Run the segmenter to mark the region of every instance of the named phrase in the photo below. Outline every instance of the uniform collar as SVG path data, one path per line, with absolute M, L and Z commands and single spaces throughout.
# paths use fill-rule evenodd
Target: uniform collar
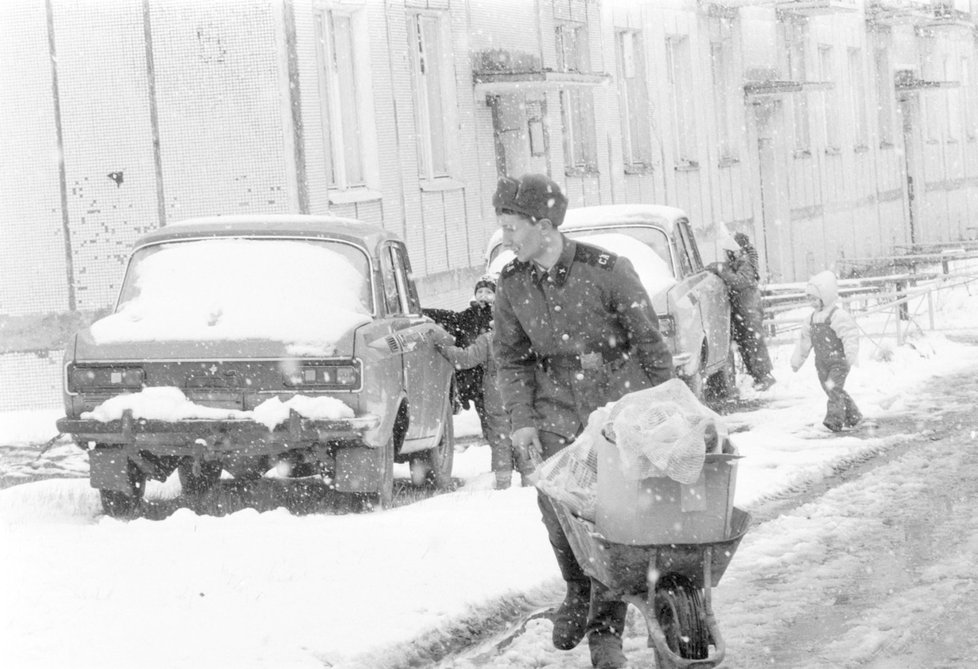
M 550 276 L 557 287 L 562 286 L 566 281 L 572 263 L 576 253 L 577 243 L 562 235 L 563 239 L 563 245 L 561 253 L 556 263 L 546 272 L 531 260 L 527 263 L 530 267 L 531 276 L 538 284 Z

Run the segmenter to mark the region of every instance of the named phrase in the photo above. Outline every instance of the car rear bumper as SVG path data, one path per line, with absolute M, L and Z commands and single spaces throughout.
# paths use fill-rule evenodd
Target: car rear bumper
M 365 446 L 364 433 L 379 426 L 379 417 L 369 415 L 350 419 L 328 420 L 308 419 L 292 411 L 287 420 L 270 429 L 266 425 L 250 420 L 230 420 L 192 419 L 176 421 L 136 419 L 127 411 L 120 420 L 104 422 L 90 419 L 61 418 L 57 422 L 57 429 L 62 433 L 71 435 L 77 443 L 93 442 L 102 445 L 129 446 L 159 455 L 182 455 L 202 449 L 213 454 L 258 455 L 280 453 L 284 451 L 318 444 Z

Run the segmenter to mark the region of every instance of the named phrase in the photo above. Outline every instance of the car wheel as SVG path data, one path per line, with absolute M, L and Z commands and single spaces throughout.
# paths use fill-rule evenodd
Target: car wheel
M 728 349 L 728 355 L 721 370 L 717 372 L 707 379 L 705 390 L 705 395 L 708 400 L 722 400 L 733 399 L 736 395 L 736 375 L 735 358 L 733 348 Z
M 688 578 L 678 574 L 667 574 L 657 582 L 653 600 L 656 619 L 664 634 L 669 649 L 684 659 L 704 659 L 708 657 L 711 638 L 706 622 L 706 615 L 700 590 L 694 586 Z M 657 666 L 663 666 L 657 662 Z
M 129 485 L 129 491 L 124 491 L 109 489 L 100 489 L 99 492 L 104 512 L 109 516 L 115 518 L 130 518 L 137 515 L 145 490 L 146 476 L 130 459 L 127 463 L 127 473 Z
M 449 490 L 453 487 L 452 474 L 454 455 L 454 438 L 453 409 L 452 404 L 448 402 L 443 422 L 443 427 L 441 439 L 435 447 L 412 456 L 410 462 L 411 481 L 415 486 L 430 485 L 439 490 Z
M 222 469 L 220 462 L 206 461 L 200 461 L 200 474 L 194 473 L 194 459 L 185 457 L 178 466 L 177 470 L 184 496 L 202 496 L 212 489 L 219 480 Z

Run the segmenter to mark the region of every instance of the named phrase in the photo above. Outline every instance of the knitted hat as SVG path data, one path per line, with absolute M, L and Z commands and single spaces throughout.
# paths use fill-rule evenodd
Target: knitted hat
M 496 291 L 496 283 L 490 276 L 484 276 L 479 279 L 475 285 L 474 292 L 476 292 L 481 288 L 487 288 L 495 293 Z
M 497 217 L 505 210 L 528 216 L 536 222 L 542 219 L 549 219 L 556 227 L 562 223 L 567 209 L 568 201 L 558 184 L 544 174 L 526 174 L 518 178 L 506 177 L 499 179 L 493 199 L 493 204 Z

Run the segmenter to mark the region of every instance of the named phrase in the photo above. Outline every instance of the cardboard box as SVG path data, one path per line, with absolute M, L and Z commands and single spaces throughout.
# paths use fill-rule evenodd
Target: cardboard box
M 631 545 L 709 543 L 723 540 L 731 536 L 731 524 L 738 455 L 734 453 L 708 453 L 699 479 L 691 485 L 684 485 L 666 477 L 649 478 L 637 481 L 624 479 L 616 445 L 598 439 L 597 494 L 595 529 L 608 541 Z

